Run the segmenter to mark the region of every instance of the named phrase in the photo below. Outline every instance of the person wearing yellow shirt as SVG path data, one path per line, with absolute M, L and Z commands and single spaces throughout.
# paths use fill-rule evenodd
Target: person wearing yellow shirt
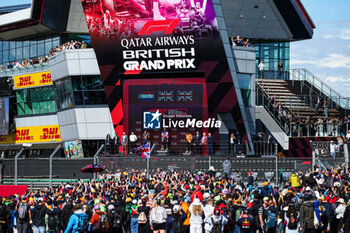
M 294 173 L 292 173 L 289 179 L 289 182 L 293 188 L 299 188 L 301 186 L 300 182 L 300 178 Z
M 186 213 L 187 217 L 183 223 L 183 233 L 189 233 L 190 225 L 190 220 L 189 201 L 190 200 L 186 199 L 182 201 L 181 205 L 181 209 Z
M 187 145 L 186 152 L 184 153 L 189 153 L 190 155 L 191 151 L 191 145 L 193 138 L 191 133 L 189 132 L 187 132 L 186 135 L 186 141 Z

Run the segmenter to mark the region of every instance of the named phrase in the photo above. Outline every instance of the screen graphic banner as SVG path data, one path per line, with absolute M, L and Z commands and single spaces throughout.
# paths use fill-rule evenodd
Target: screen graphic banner
M 154 109 L 160 108 L 164 109 L 163 104 L 168 101 L 172 109 L 185 111 L 199 101 L 201 106 L 206 106 L 206 108 L 197 108 L 194 114 L 205 118 L 200 120 L 218 119 L 218 113 L 230 113 L 235 123 L 239 134 L 242 139 L 246 138 L 246 131 L 219 31 L 212 0 L 98 0 L 94 1 L 82 0 L 83 7 L 94 49 L 96 53 L 115 130 L 120 135 L 125 130 L 129 131 L 133 128 L 130 124 L 130 111 L 135 111 L 134 119 L 142 119 L 144 110 L 148 110 L 149 103 L 155 103 Z M 135 83 L 127 83 L 123 81 L 133 79 L 134 81 L 154 78 L 158 79 L 156 85 L 164 84 L 168 86 L 164 88 L 147 85 L 137 88 Z M 169 85 L 171 80 L 185 78 L 189 89 L 182 86 L 177 87 Z M 218 138 L 218 128 L 208 129 Z M 198 79 L 205 80 L 198 86 Z M 135 95 L 126 95 L 125 92 L 135 93 Z M 135 110 L 138 106 L 143 106 L 142 109 Z M 126 103 L 133 106 L 123 107 Z M 200 93 L 198 97 L 193 94 Z

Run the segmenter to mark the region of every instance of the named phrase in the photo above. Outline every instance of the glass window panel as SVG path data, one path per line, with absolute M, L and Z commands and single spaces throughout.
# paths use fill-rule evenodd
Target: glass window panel
M 23 46 L 29 46 L 30 42 L 28 41 L 24 41 L 23 44 Z
M 80 90 L 82 90 L 81 83 L 81 81 L 80 76 L 73 76 L 75 77 L 71 77 L 72 87 L 73 91 Z
M 13 41 L 11 41 L 9 42 L 10 46 L 9 48 L 12 49 L 16 48 L 15 47 L 15 42 Z
M 52 47 L 52 43 L 51 38 L 49 41 L 45 41 L 45 54 L 47 54 L 50 50 Z
M 44 45 L 43 43 L 39 43 L 38 46 L 38 57 L 40 57 L 44 56 L 44 48 L 45 50 Z
M 25 101 L 24 100 L 23 91 L 16 91 L 16 97 L 17 103 L 21 103 Z
M 4 50 L 2 54 L 3 60 L 3 62 L 6 63 L 9 61 L 9 52 L 7 49 L 5 52 Z
M 31 100 L 34 101 L 41 101 L 40 96 L 41 93 L 40 88 L 34 88 L 33 90 L 32 88 L 30 92 L 31 96 Z
M 30 45 L 37 45 L 37 41 L 30 41 Z
M 29 59 L 30 55 L 30 50 L 28 46 L 27 46 L 23 48 L 23 58 L 25 59 Z
M 74 91 L 74 99 L 75 105 L 84 105 L 82 92 L 80 91 Z
M 24 103 L 21 103 L 17 104 L 17 114 L 20 115 L 25 115 Z
M 59 47 L 60 45 L 59 37 L 57 40 L 53 40 L 52 47 Z
M 40 113 L 44 114 L 42 113 L 48 113 L 47 104 L 49 102 L 45 101 L 41 101 L 43 102 L 40 102 Z
M 0 51 L 4 50 L 2 48 L 3 41 L 0 41 Z
M 33 114 L 40 114 L 41 112 L 40 102 L 32 102 L 32 110 Z
M 27 104 L 26 102 L 24 106 L 25 112 L 25 114 L 30 115 L 28 114 L 33 114 L 32 109 L 32 103 L 31 102 L 27 102 Z
M 16 56 L 15 55 L 15 49 L 13 49 L 9 51 L 10 55 L 9 59 L 11 62 L 15 61 Z
M 50 112 L 55 112 L 56 110 L 56 105 L 55 101 L 48 101 L 47 104 L 47 111 Z
M 34 44 L 30 46 L 30 58 L 36 58 L 38 55 L 37 50 L 37 46 L 38 45 Z
M 249 74 L 243 74 L 239 73 L 238 75 L 238 79 L 239 83 L 241 89 L 250 89 L 251 77 L 251 75 Z
M 9 49 L 9 42 L 7 41 L 3 41 L 3 50 L 5 50 Z
M 21 60 L 23 56 L 22 52 L 22 48 L 24 47 L 17 47 L 16 52 L 16 58 L 17 60 Z
M 23 42 L 21 41 L 16 41 L 16 49 L 18 47 L 22 47 L 23 46 Z

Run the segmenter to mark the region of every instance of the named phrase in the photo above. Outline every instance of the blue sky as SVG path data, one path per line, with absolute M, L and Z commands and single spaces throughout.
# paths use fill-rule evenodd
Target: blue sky
M 291 43 L 291 68 L 306 68 L 318 77 L 323 80 L 341 94 L 346 97 L 350 97 L 350 13 L 350 0 L 337 0 L 333 1 L 319 0 L 301 0 L 316 25 L 313 38 L 314 39 Z
M 31 3 L 31 0 L 0 0 L 0 7 L 5 6 L 17 5 Z

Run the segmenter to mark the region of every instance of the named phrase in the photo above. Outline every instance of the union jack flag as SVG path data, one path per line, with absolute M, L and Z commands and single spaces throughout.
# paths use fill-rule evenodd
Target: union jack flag
M 148 144 L 145 144 L 136 148 L 135 149 L 135 153 L 136 153 L 142 157 L 143 158 L 148 158 L 149 160 L 150 156 L 150 143 L 146 143 Z
M 193 91 L 177 91 L 177 101 L 193 101 Z
M 158 91 L 158 101 L 166 102 L 171 101 L 173 101 L 173 91 Z

